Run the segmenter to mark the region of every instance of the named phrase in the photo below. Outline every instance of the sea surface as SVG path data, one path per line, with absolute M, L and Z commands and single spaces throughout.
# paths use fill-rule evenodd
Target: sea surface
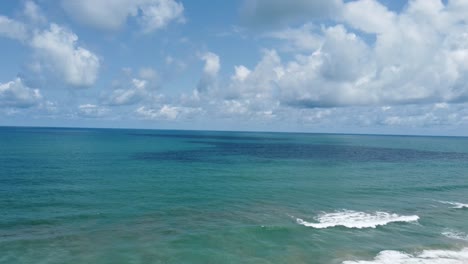
M 442 263 L 449 264 L 468 263 L 468 138 L 355 135 L 223 132 L 52 128 L 4 128 L 0 129 L 0 264 L 104 263 L 342 263 L 346 264 L 385 263 Z

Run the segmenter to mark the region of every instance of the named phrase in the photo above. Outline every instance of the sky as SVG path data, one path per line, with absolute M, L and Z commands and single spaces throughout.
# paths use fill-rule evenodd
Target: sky
M 0 126 L 39 126 L 264 131 L 446 135 L 468 136 L 468 0 L 247 0 L 212 1 L 204 0 L 21 0 L 23 1 L 0 1 Z

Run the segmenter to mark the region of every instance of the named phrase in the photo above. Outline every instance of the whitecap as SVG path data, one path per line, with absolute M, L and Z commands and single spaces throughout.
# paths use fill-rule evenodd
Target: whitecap
M 468 241 L 468 235 L 465 233 L 453 230 L 449 230 L 442 232 L 442 236 L 443 235 L 447 237 L 452 239 Z
M 403 252 L 390 250 L 381 251 L 373 260 L 367 261 L 363 260 L 357 261 L 345 261 L 341 263 L 346 264 L 464 264 L 468 263 L 468 248 L 465 248 L 459 251 L 445 250 L 425 250 L 420 253 L 416 254 L 408 254 Z
M 341 226 L 349 228 L 375 228 L 378 226 L 382 226 L 394 222 L 415 222 L 420 218 L 416 215 L 405 216 L 384 212 L 376 212 L 372 214 L 361 212 L 349 210 L 343 210 L 332 213 L 325 213 L 316 217 L 317 223 L 313 223 L 305 221 L 299 218 L 296 219 L 297 223 L 308 227 L 319 228 L 319 229 L 332 227 Z
M 452 208 L 459 209 L 468 208 L 468 204 L 461 203 L 457 202 L 443 201 L 439 201 L 440 203 L 452 205 Z

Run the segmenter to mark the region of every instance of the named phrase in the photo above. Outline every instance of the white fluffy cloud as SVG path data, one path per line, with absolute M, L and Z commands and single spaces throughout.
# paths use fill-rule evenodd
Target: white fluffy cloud
M 238 66 L 235 66 L 235 73 L 232 77 L 233 80 L 236 81 L 242 82 L 250 75 L 251 71 L 246 67 L 242 65 Z
M 344 6 L 342 15 L 344 20 L 346 21 L 353 27 L 368 33 L 384 33 L 390 30 L 393 30 L 394 25 L 397 19 L 397 15 L 389 10 L 385 6 L 374 0 L 360 0 L 354 1 L 348 3 Z M 366 13 L 365 10 L 372 10 Z
M 164 28 L 172 21 L 180 22 L 184 22 L 183 13 L 184 9 L 182 4 L 177 2 L 173 0 L 155 0 L 144 2 L 140 7 L 141 13 L 142 13 L 138 20 L 141 25 L 144 32 L 149 33 L 159 29 Z
M 100 61 L 96 54 L 85 48 L 78 45 L 78 38 L 76 34 L 56 24 L 51 24 L 49 29 L 40 32 L 36 32 L 31 41 L 31 45 L 34 49 L 43 64 L 53 72 L 61 76 L 66 83 L 73 86 L 84 87 L 92 85 L 97 79 L 100 66 Z
M 42 96 L 39 90 L 30 88 L 25 85 L 21 78 L 16 78 L 15 80 L 5 83 L 0 83 L 0 106 L 5 107 L 27 108 L 38 104 L 42 100 Z
M 218 55 L 214 53 L 210 52 L 207 52 L 201 56 L 201 58 L 205 63 L 203 70 L 206 75 L 215 76 L 216 76 L 220 69 L 220 59 Z
M 67 84 L 72 86 L 81 87 L 91 86 L 96 81 L 100 66 L 100 60 L 96 54 L 78 44 L 78 36 L 70 30 L 56 24 L 51 23 L 47 29 L 44 29 L 47 19 L 42 12 L 39 6 L 32 1 L 25 1 L 22 13 L 22 20 L 16 20 L 0 15 L 0 36 L 6 37 L 18 40 L 33 49 L 38 59 L 29 64 L 31 69 L 36 72 L 40 72 L 44 69 L 48 69 L 50 73 L 59 77 Z
M 466 28 L 468 9 L 463 1 L 448 1 L 447 5 L 438 0 L 412 0 L 401 13 L 392 12 L 375 0 L 357 0 L 342 5 L 341 17 L 337 20 L 345 23 L 309 31 L 308 37 L 297 38 L 297 34 L 291 34 L 295 29 L 277 32 L 268 36 L 284 40 L 297 47 L 318 47 L 307 54 L 297 54 L 293 59 L 283 63 L 270 64 L 269 70 L 283 73 L 275 79 L 268 75 L 261 79 L 266 84 L 253 86 L 257 92 L 266 91 L 271 95 L 271 90 L 277 90 L 276 98 L 284 104 L 296 107 L 324 107 L 366 105 L 419 104 L 443 102 L 464 102 L 468 100 L 468 32 Z M 375 42 L 364 38 L 358 31 L 362 31 L 375 36 Z M 245 90 L 245 83 L 234 84 L 238 91 Z M 259 71 L 253 70 L 250 76 L 262 76 Z M 262 65 L 267 55 L 257 65 Z
M 201 55 L 200 58 L 204 61 L 204 65 L 203 72 L 202 76 L 197 87 L 197 91 L 199 92 L 203 92 L 214 89 L 216 85 L 217 77 L 219 71 L 221 66 L 220 65 L 220 59 L 218 55 L 214 53 L 210 52 Z
M 146 33 L 152 32 L 156 30 L 164 28 L 171 22 L 184 22 L 183 14 L 184 8 L 182 4 L 174 0 L 83 0 L 79 1 L 71 0 L 63 0 L 62 5 L 64 9 L 71 17 L 80 22 L 104 30 L 116 30 L 122 27 L 126 22 L 129 17 L 134 17 L 141 26 L 142 31 Z
M 275 85 L 284 74 L 280 58 L 278 54 L 275 50 L 265 50 L 263 53 L 263 57 L 252 71 L 244 66 L 239 66 L 235 67 L 235 72 L 231 79 L 232 81 L 228 87 L 226 97 L 232 99 L 232 98 L 267 99 L 275 96 L 276 90 L 276 86 Z

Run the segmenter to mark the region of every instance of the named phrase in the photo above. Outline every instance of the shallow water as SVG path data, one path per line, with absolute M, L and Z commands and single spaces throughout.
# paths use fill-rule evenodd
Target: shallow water
M 266 133 L 36 128 L 35 128 L 0 128 L 0 263 L 344 263 L 447 263 L 468 263 L 468 194 L 468 138 Z

